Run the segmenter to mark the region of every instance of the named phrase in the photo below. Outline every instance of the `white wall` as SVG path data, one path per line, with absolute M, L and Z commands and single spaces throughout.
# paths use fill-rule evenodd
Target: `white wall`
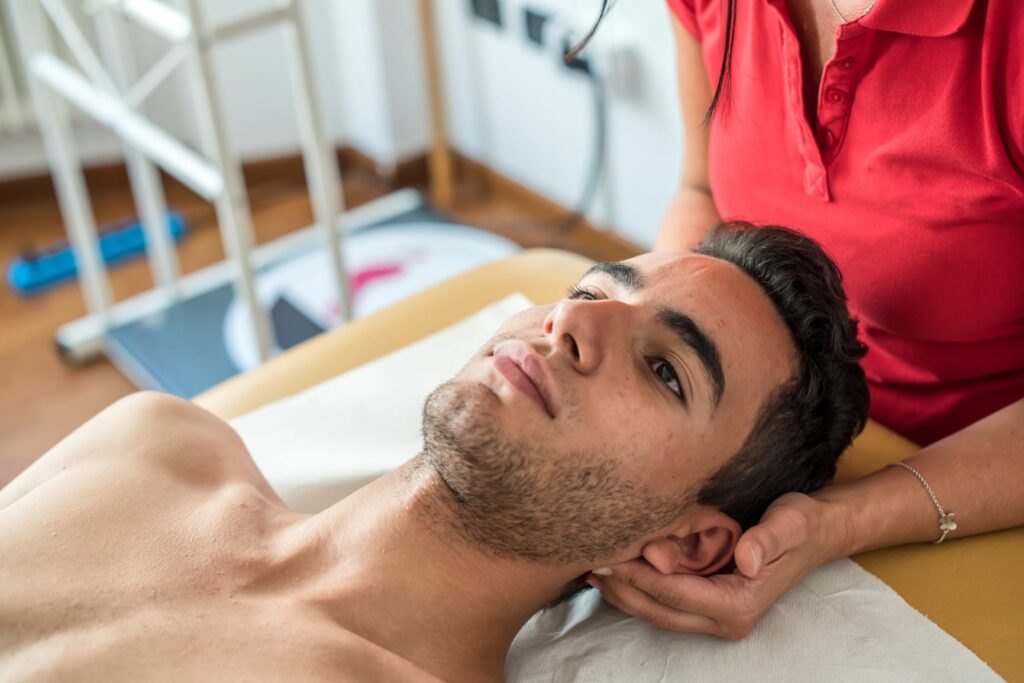
M 439 1 L 437 28 L 442 47 L 449 127 L 455 148 L 568 207 L 580 196 L 590 158 L 592 118 L 589 89 L 581 75 L 564 70 L 553 53 L 542 51 L 526 41 L 521 12 L 527 6 L 560 13 L 566 23 L 586 28 L 597 12 L 594 1 L 503 0 L 505 26 L 502 30 L 470 16 L 468 1 Z M 631 96 L 610 95 L 608 177 L 592 218 L 642 246 L 652 244 L 663 213 L 678 182 L 682 147 L 682 132 L 678 108 L 671 29 L 666 4 L 657 0 L 619 0 L 593 41 L 594 52 L 628 48 L 636 56 L 638 80 Z
M 386 77 L 386 50 L 381 43 L 380 15 L 384 9 L 374 0 L 307 0 L 305 7 L 317 89 L 329 136 L 337 143 L 355 145 L 386 165 L 423 149 L 426 137 L 424 123 L 409 122 L 410 115 L 398 116 L 388 100 L 392 83 L 413 93 L 421 78 L 410 88 L 406 72 Z M 214 47 L 216 82 L 227 121 L 229 144 L 244 161 L 295 152 L 299 145 L 283 29 L 272 27 Z M 198 134 L 184 70 L 179 70 L 155 92 L 144 108 L 146 114 L 172 134 L 197 148 Z M 46 172 L 46 158 L 37 132 L 0 138 L 0 179 Z M 120 159 L 119 145 L 110 135 L 86 121 L 76 125 L 75 135 L 85 164 Z M 267 0 L 201 0 L 209 23 L 215 23 L 268 6 Z M 142 29 L 128 25 L 127 29 L 141 72 L 164 52 L 163 41 Z M 392 128 L 397 125 L 403 128 L 400 136 Z M 176 0 L 164 0 L 174 6 L 182 4 Z
M 579 199 L 590 160 L 593 133 L 590 92 L 584 78 L 561 67 L 554 50 L 542 51 L 526 41 L 521 12 L 526 5 L 559 14 L 562 21 L 588 27 L 596 11 L 596 0 L 502 0 L 506 26 L 501 30 L 471 17 L 468 0 L 434 0 L 437 33 L 441 56 L 448 128 L 454 148 L 569 208 Z M 318 89 L 329 133 L 336 143 L 357 146 L 387 168 L 426 149 L 429 131 L 417 0 L 307 0 L 306 5 Z M 619 0 L 592 44 L 597 53 L 626 49 L 636 57 L 639 78 L 632 94 L 611 93 L 609 114 L 608 173 L 590 217 L 640 245 L 650 245 L 678 178 L 682 146 L 668 10 L 662 0 Z M 298 141 L 281 29 L 269 29 L 215 48 L 215 62 L 232 145 L 242 159 L 251 159 L 295 152 Z M 185 84 L 179 76 L 156 94 L 147 112 L 171 132 L 195 145 L 196 133 Z M 18 140 L 0 138 L 0 177 L 46 170 L 39 140 L 31 136 Z M 82 124 L 78 135 L 86 162 L 118 157 L 116 143 L 100 132 Z M 267 0 L 202 0 L 213 22 L 266 5 Z M 160 53 L 159 41 L 139 33 L 133 42 L 143 63 L 151 63 Z
M 393 160 L 400 161 L 422 153 L 428 144 L 430 133 L 430 123 L 421 25 L 417 2 L 413 0 L 377 0 L 376 4 L 382 63 L 387 77 L 385 97 L 389 104 L 390 129 L 393 135 Z M 453 0 L 435 0 L 435 5 L 451 5 Z M 355 134 L 357 128 L 351 127 L 348 133 Z
M 46 163 L 41 140 L 37 131 L 29 130 L 18 134 L 0 135 L 0 180 L 37 175 L 46 171 Z M 100 127 L 84 122 L 76 122 L 73 128 L 75 137 L 78 142 L 80 155 L 85 163 L 100 163 L 114 161 L 121 158 L 120 146 L 117 140 Z

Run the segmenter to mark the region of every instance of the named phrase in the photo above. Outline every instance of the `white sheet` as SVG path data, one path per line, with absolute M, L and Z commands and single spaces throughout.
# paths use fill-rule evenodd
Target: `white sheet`
M 605 605 L 593 590 L 558 608 L 535 616 L 518 636 L 507 660 L 509 681 L 628 681 L 632 683 L 671 681 L 999 681 L 999 677 L 965 647 L 904 602 L 896 593 L 850 560 L 837 561 L 819 569 L 777 603 L 748 638 L 738 642 L 658 631 Z M 471 317 L 428 338 L 301 393 L 245 415 L 233 422 L 265 476 L 293 510 L 317 512 L 413 456 L 420 447 L 420 419 L 423 400 L 435 386 L 454 375 L 507 317 L 531 304 L 518 293 L 486 308 Z
M 409 459 L 419 451 L 422 406 L 428 394 L 440 383 L 454 376 L 507 318 L 532 304 L 523 294 L 514 294 L 477 312 L 473 316 L 387 356 L 357 368 L 296 395 L 241 416 L 232 422 L 265 477 L 293 510 L 316 513 Z

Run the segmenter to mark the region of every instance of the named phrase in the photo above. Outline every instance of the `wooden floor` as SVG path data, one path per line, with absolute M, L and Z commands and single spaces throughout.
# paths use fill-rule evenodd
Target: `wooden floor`
M 57 327 L 86 313 L 78 284 L 71 283 L 30 298 L 19 298 L 6 286 L 0 287 L 0 488 L 77 426 L 109 404 L 136 388 L 105 359 L 77 368 L 67 366 L 58 357 L 53 342 Z M 479 172 L 460 183 L 459 200 L 452 212 L 460 221 L 489 228 L 525 246 L 559 246 L 601 260 L 617 260 L 638 253 L 638 248 L 584 225 L 567 234 L 560 228 L 561 210 L 510 183 L 482 177 Z M 25 249 L 42 246 L 65 237 L 63 225 L 53 194 L 44 187 L 28 191 L 0 191 L 0 261 L 4 266 Z M 258 242 L 262 243 L 313 222 L 302 176 L 288 173 L 288 177 L 263 177 L 248 184 Z M 183 270 L 187 273 L 224 259 L 213 208 L 177 184 L 166 183 L 169 204 L 184 213 L 191 234 L 177 249 Z M 98 225 L 130 215 L 135 211 L 127 185 L 118 179 L 89 188 Z M 120 300 L 153 286 L 144 258 L 112 269 L 111 281 L 115 297 Z M 346 174 L 344 192 L 347 206 L 357 206 L 394 188 L 378 178 L 356 172 Z

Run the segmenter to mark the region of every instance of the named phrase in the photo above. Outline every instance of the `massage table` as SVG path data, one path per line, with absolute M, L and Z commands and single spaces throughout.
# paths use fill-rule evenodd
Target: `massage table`
M 557 250 L 532 249 L 464 274 L 415 295 L 387 309 L 314 338 L 278 356 L 258 368 L 231 379 L 195 398 L 196 403 L 225 419 L 231 419 L 298 392 L 403 347 L 459 321 L 500 298 L 519 291 L 534 302 L 552 302 L 564 296 L 567 288 L 576 282 L 593 262 L 580 256 Z M 941 545 L 917 544 L 869 552 L 852 559 L 899 594 L 908 603 L 973 652 L 1008 681 L 1024 681 L 1024 532 L 1024 527 L 946 542 Z M 872 421 L 840 461 L 836 481 L 856 479 L 915 453 L 915 445 Z M 921 505 L 930 504 L 922 491 Z

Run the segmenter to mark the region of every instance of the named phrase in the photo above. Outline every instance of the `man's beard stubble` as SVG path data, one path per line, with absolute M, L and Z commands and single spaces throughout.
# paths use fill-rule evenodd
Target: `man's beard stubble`
M 493 395 L 484 386 L 451 380 L 435 389 L 425 402 L 423 423 L 424 445 L 423 457 L 450 490 L 459 534 L 498 556 L 552 564 L 567 564 L 608 559 L 643 536 L 666 526 L 688 506 L 690 496 L 654 496 L 646 487 L 624 477 L 616 459 L 607 453 L 572 452 L 564 454 L 542 452 L 543 445 L 512 439 L 503 433 L 491 418 Z

